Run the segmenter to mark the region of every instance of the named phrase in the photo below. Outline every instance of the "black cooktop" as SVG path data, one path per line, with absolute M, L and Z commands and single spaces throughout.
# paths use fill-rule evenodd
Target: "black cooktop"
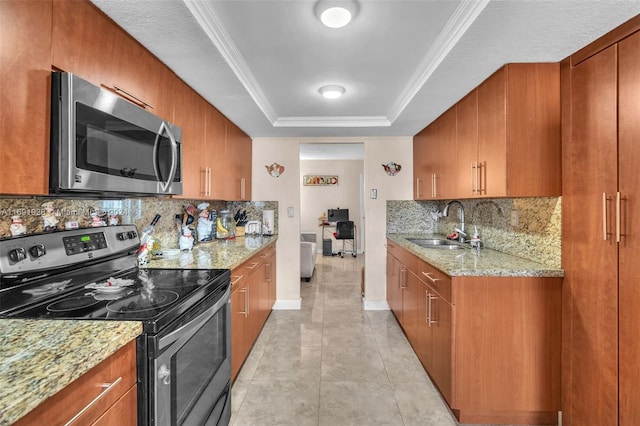
M 125 320 L 142 321 L 145 332 L 155 332 L 210 294 L 226 290 L 229 284 L 229 271 L 218 269 L 134 269 L 127 271 L 73 271 L 33 283 L 13 287 L 0 292 L 0 316 L 8 318 L 59 319 Z

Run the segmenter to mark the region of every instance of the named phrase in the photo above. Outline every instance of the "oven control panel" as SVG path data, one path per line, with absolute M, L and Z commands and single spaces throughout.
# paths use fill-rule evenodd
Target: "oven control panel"
M 86 234 L 63 237 L 63 241 L 67 256 L 108 248 L 107 247 L 105 236 L 103 232 L 97 232 L 93 233 L 86 233 Z
M 42 270 L 72 265 L 92 259 L 97 259 L 125 251 L 136 251 L 140 244 L 139 236 L 135 225 L 119 225 L 108 227 L 68 230 L 49 233 L 22 235 L 18 237 L 0 239 L 0 274 L 5 275 Z

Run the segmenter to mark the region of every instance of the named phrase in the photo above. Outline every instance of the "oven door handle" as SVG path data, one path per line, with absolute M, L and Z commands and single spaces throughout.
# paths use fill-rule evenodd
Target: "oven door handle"
M 223 296 L 210 308 L 192 320 L 165 336 L 159 339 L 159 349 L 163 349 L 169 345 L 182 338 L 188 339 L 194 334 L 222 308 L 228 302 L 230 294 L 230 288 L 227 288 Z

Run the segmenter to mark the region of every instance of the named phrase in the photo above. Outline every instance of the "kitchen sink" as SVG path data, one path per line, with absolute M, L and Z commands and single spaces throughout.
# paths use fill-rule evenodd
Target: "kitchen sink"
M 408 241 L 425 248 L 441 249 L 448 250 L 455 250 L 464 249 L 464 247 L 458 243 L 445 239 L 435 239 L 413 238 L 407 238 Z

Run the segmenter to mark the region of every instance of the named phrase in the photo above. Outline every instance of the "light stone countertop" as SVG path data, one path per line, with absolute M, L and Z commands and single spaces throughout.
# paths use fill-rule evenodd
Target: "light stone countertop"
M 229 240 L 216 240 L 206 243 L 199 243 L 190 251 L 182 251 L 178 254 L 169 256 L 165 255 L 153 259 L 145 266 L 148 268 L 170 268 L 193 269 L 234 269 L 248 259 L 271 243 L 277 240 L 277 235 L 271 236 L 247 236 L 239 237 Z
M 107 358 L 142 333 L 142 324 L 138 322 L 113 321 L 0 319 L 0 425 L 9 425 L 28 413 L 45 400 L 56 393 Z
M 420 258 L 450 276 L 507 276 L 530 277 L 565 277 L 562 269 L 549 266 L 533 261 L 486 248 L 482 248 L 479 255 L 468 246 L 463 250 L 446 250 L 421 247 L 407 240 L 409 238 L 446 238 L 441 235 L 427 234 L 390 234 L 386 237 Z

